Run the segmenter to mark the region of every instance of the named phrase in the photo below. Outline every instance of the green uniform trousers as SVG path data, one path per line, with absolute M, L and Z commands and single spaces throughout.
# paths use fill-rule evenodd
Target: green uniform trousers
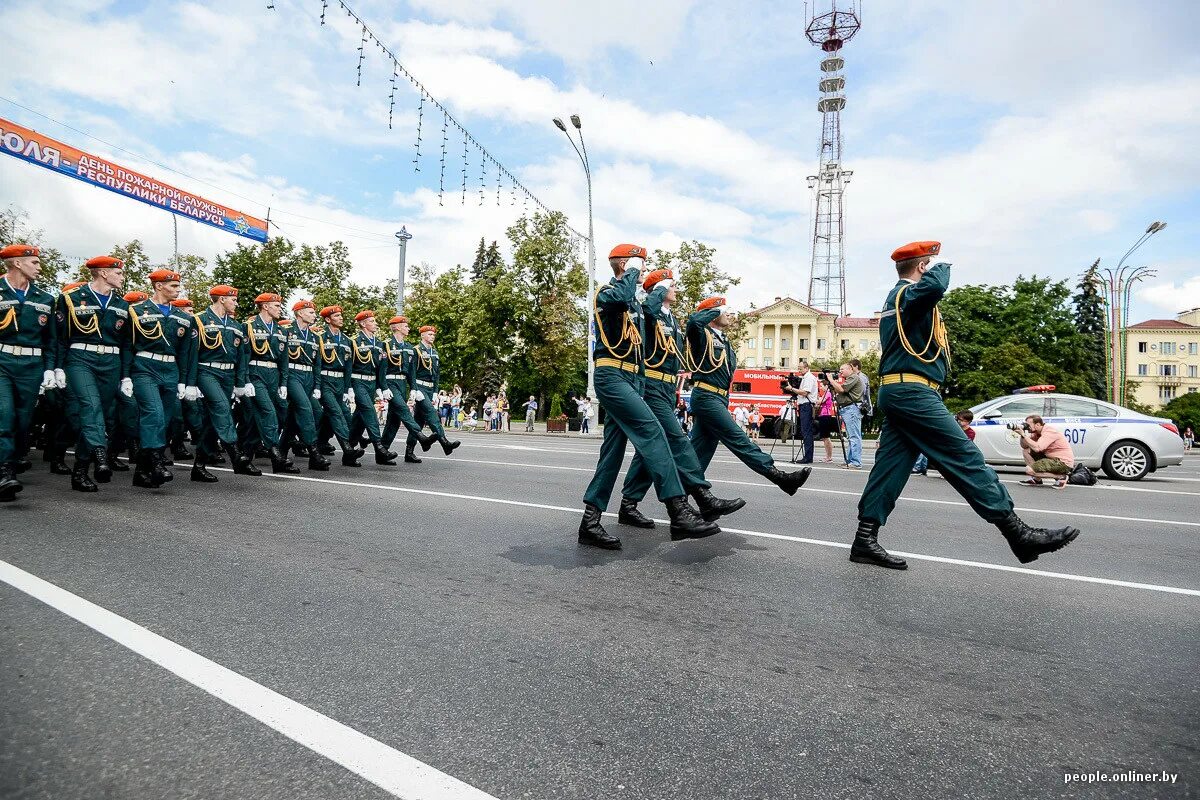
M 406 381 L 387 380 L 386 384 L 388 389 L 392 391 L 393 397 L 388 403 L 387 415 L 384 428 L 381 434 L 381 444 L 386 448 L 390 448 L 402 424 L 407 429 L 410 435 L 420 435 L 422 428 L 416 421 L 407 404 L 407 400 L 409 389 Z
M 374 378 L 363 379 L 352 378 L 351 383 L 356 402 L 356 406 L 350 428 L 350 439 L 356 442 L 364 429 L 372 444 L 380 444 L 382 438 L 375 406 L 374 387 Z
M 740 460 L 758 474 L 765 475 L 775 468 L 774 460 L 751 440 L 743 429 L 735 423 L 729 412 L 727 398 L 700 388 L 694 388 L 691 395 L 691 412 L 693 424 L 691 440 L 702 468 L 706 470 L 715 453 L 718 443 L 723 444 Z
M 246 452 L 254 452 L 260 445 L 267 450 L 278 445 L 280 441 L 281 427 L 280 421 L 286 419 L 287 408 L 278 396 L 280 386 L 278 370 L 251 367 L 248 380 L 255 387 L 255 396 L 251 398 L 243 398 L 241 404 L 242 410 L 238 422 L 239 441 Z
M 308 447 L 315 447 L 317 442 L 317 423 L 320 412 L 319 402 L 312 397 L 314 386 L 314 379 L 311 372 L 304 372 L 294 368 L 289 371 L 288 379 L 287 422 L 283 439 L 289 446 L 293 437 L 298 436 L 302 444 Z
M 936 462 L 943 476 L 982 518 L 993 523 L 1004 519 L 1013 509 L 1012 500 L 993 469 L 987 466 L 980 450 L 966 436 L 934 390 L 918 384 L 903 383 L 880 386 L 876 414 L 883 418 L 875 461 L 859 503 L 859 519 L 885 524 L 911 473 L 912 464 L 920 452 L 924 452 L 932 462 Z
M 43 358 L 36 356 L 15 356 L 0 352 L 0 464 L 15 461 L 28 449 L 27 437 L 37 403 L 43 372 Z
M 436 410 L 431 402 L 428 389 L 424 389 L 425 399 L 415 401 L 414 410 L 414 416 L 417 427 L 416 433 L 410 428 L 406 443 L 406 448 L 412 448 L 417 444 L 420 432 L 426 424 L 440 439 L 445 438 L 445 433 Z
M 203 396 L 198 403 L 202 421 L 202 434 L 198 445 L 205 455 L 215 455 L 212 449 L 222 444 L 233 444 L 237 442 L 237 431 L 233 420 L 231 399 L 234 387 L 234 375 L 232 370 L 222 370 L 210 368 L 201 364 L 198 371 L 197 385 Z
M 698 488 L 711 488 L 711 484 L 706 480 L 691 441 L 683 430 L 675 413 L 675 384 L 647 378 L 643 399 L 663 428 L 683 487 L 688 491 Z M 644 498 L 652 483 L 649 469 L 645 465 L 641 452 L 635 452 L 622 489 L 622 496 L 638 503 Z
M 627 442 L 632 442 L 636 455 L 640 455 L 661 501 L 685 495 L 664 429 L 642 396 L 643 377 L 612 367 L 597 367 L 594 374 L 597 397 L 608 412 L 596 472 L 584 495 L 584 501 L 601 509 L 607 508 L 623 459 Z
M 319 387 L 321 391 L 321 397 L 319 401 L 319 411 L 316 417 L 316 423 L 319 430 L 323 419 L 327 423 L 334 436 L 342 440 L 349 440 L 349 426 L 351 414 L 349 407 L 343 402 L 342 398 L 347 389 L 340 380 L 334 381 L 322 378 Z
M 64 371 L 66 375 L 69 410 L 76 416 L 79 435 L 77 445 L 78 451 L 90 458 L 91 449 L 108 447 L 108 422 L 115 419 L 116 401 L 121 374 L 121 360 L 119 355 L 69 349 Z
M 135 363 L 131 370 L 131 376 L 137 412 L 138 437 L 141 448 L 155 449 L 167 446 L 168 425 L 179 415 L 179 402 L 177 394 L 178 370 L 176 364 L 135 357 Z

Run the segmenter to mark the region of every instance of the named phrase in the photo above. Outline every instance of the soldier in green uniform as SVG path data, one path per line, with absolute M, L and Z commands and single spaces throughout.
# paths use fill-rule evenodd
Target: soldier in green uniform
M 99 256 L 86 261 L 86 267 L 91 271 L 91 281 L 61 295 L 56 304 L 57 363 L 64 369 L 69 410 L 77 417 L 79 431 L 74 468 L 72 472 L 72 489 L 83 492 L 95 492 L 99 489 L 89 476 L 89 466 L 94 465 L 95 482 L 109 483 L 113 472 L 108 459 L 108 428 L 114 418 L 116 398 L 123 373 L 122 351 L 128 342 L 128 306 L 118 292 L 124 280 L 124 262 L 113 256 Z
M 317 384 L 321 360 L 321 338 L 311 329 L 318 313 L 310 300 L 301 300 L 294 304 L 295 324 L 290 327 L 288 334 L 287 419 L 281 444 L 285 456 L 297 435 L 309 453 L 309 470 L 328 471 L 331 463 L 319 451 L 317 444 L 317 423 L 320 412 L 319 402 L 322 394 Z
M 23 244 L 14 244 L 0 248 L 0 258 L 6 273 L 0 280 L 0 502 L 12 501 L 23 487 L 16 476 L 18 465 L 29 445 L 30 426 L 40 390 L 57 393 L 65 384 L 65 374 L 57 369 L 56 328 L 52 321 L 54 296 L 34 283 L 40 268 L 40 253 L 38 248 Z
M 65 388 L 65 372 L 60 359 L 55 374 L 56 391 L 47 391 L 42 399 L 46 404 L 46 424 L 44 432 L 45 446 L 43 460 L 49 463 L 49 470 L 52 474 L 63 475 L 72 475 L 74 470 L 66 461 L 66 451 L 75 445 L 78 439 L 78 430 Z M 64 294 L 85 285 L 87 281 L 74 281 L 63 285 L 58 295 Z M 56 296 L 55 305 L 56 309 L 58 301 Z
M 138 447 L 133 483 L 136 487 L 157 488 L 173 479 L 173 472 L 167 468 L 166 447 L 170 423 L 180 414 L 179 404 L 188 394 L 188 386 L 192 387 L 192 396 L 197 398 L 196 379 L 196 354 L 198 335 L 192 318 L 170 304 L 182 292 L 181 276 L 172 269 L 156 269 L 148 275 L 154 295 L 136 300 L 130 304 L 130 345 L 124 354 L 138 413 Z
M 449 441 L 442 427 L 436 410 L 433 405 L 433 400 L 438 394 L 440 375 L 440 362 L 434 343 L 436 339 L 436 326 L 424 325 L 419 328 L 420 341 L 415 350 L 415 362 L 413 376 L 414 417 L 421 428 L 428 425 L 435 434 L 446 455 L 450 455 L 461 443 L 460 441 Z M 406 446 L 406 452 L 411 452 L 420 439 L 418 434 L 410 430 Z
M 281 424 L 286 417 L 288 359 L 287 354 L 287 331 L 277 323 L 282 315 L 282 296 L 272 293 L 261 293 L 254 299 L 258 313 L 247 321 L 247 377 L 255 388 L 254 394 L 243 402 L 239 426 L 239 437 L 243 451 L 254 452 L 261 446 L 270 456 L 273 473 L 298 473 L 299 469 L 285 456 L 280 447 Z
M 386 343 L 384 352 L 385 386 L 390 395 L 387 399 L 388 409 L 384 428 L 381 434 L 381 445 L 389 450 L 402 424 L 409 431 L 410 437 L 415 436 L 425 452 L 438 440 L 435 434 L 424 434 L 421 426 L 416 421 L 407 404 L 415 379 L 416 349 L 405 340 L 409 332 L 409 324 L 406 316 L 398 315 L 389 319 L 389 328 L 392 334 L 391 339 Z M 404 458 L 406 463 L 421 463 L 415 452 L 415 444 L 408 442 Z
M 190 460 L 194 455 L 183 440 L 189 432 L 193 437 L 193 441 L 198 441 L 202 425 L 202 419 L 197 407 L 200 396 L 196 381 L 195 373 L 185 387 L 185 394 L 182 400 L 178 403 L 177 414 L 174 419 L 168 421 L 171 464 L 175 459 Z M 193 301 L 187 298 L 179 298 L 170 302 L 174 313 L 180 314 L 193 321 L 193 330 L 195 330 L 194 321 Z M 195 351 L 192 355 L 193 363 L 195 359 Z M 194 351 L 198 342 L 192 347 Z
M 621 549 L 621 541 L 603 528 L 600 518 L 608 503 L 623 460 L 626 444 L 630 440 L 649 471 L 659 499 L 666 505 L 671 522 L 671 540 L 708 537 L 721 531 L 715 522 L 704 520 L 689 504 L 663 427 L 643 398 L 643 310 L 636 298 L 646 251 L 642 246 L 621 243 L 610 252 L 609 261 L 614 278 L 597 292 L 593 316 L 598 338 L 594 351 L 594 379 L 598 398 L 608 413 L 596 472 L 584 495 L 584 514 L 577 533 L 579 543 L 607 549 Z
M 363 432 L 366 432 L 374 450 L 375 463 L 383 465 L 394 465 L 397 454 L 382 446 L 378 415 L 375 408 L 375 396 L 379 395 L 388 402 L 394 394 L 386 387 L 386 362 L 383 354 L 384 342 L 377 337 L 378 325 L 374 310 L 363 310 L 356 314 L 355 321 L 359 329 L 352 341 L 353 361 L 351 383 L 355 401 L 355 410 L 350 427 L 350 441 L 358 443 Z
M 340 306 L 329 306 L 322 309 L 320 313 L 325 322 L 326 330 L 321 336 L 321 367 L 318 385 L 321 391 L 319 401 L 322 412 L 342 450 L 342 466 L 359 467 L 363 451 L 351 444 L 349 432 L 350 416 L 349 403 L 353 395 L 350 389 L 353 351 L 350 337 L 343 333 L 343 312 Z
M 705 520 L 714 521 L 721 516 L 735 512 L 746 504 L 743 499 L 723 500 L 714 496 L 687 434 L 683 431 L 675 412 L 678 375 L 681 368 L 680 356 L 683 338 L 671 310 L 675 299 L 674 277 L 670 269 L 661 269 L 648 273 L 641 286 L 648 294 L 641 303 L 647 330 L 644 346 L 644 385 L 643 398 L 664 430 L 684 489 L 692 497 Z M 639 512 L 637 506 L 652 485 L 650 473 L 638 451 L 634 456 L 623 486 L 618 522 L 643 528 L 654 528 L 656 523 Z
M 131 464 L 135 463 L 139 447 L 139 410 L 129 369 L 132 365 L 130 348 L 126 348 L 122 353 L 124 375 L 118 387 L 114 419 L 110 425 L 109 434 L 109 464 L 114 472 L 129 472 Z M 130 290 L 121 297 L 130 307 L 150 298 L 146 292 L 139 290 Z M 129 465 L 120 461 L 120 454 L 128 451 Z
M 218 480 L 205 467 L 211 449 L 217 441 L 228 455 L 233 471 L 238 474 L 261 475 L 261 471 L 251 463 L 253 454 L 241 451 L 233 417 L 231 400 L 254 396 L 255 388 L 247 379 L 246 336 L 244 326 L 234 318 L 238 289 L 227 285 L 216 285 L 209 290 L 210 307 L 194 317 L 198 333 L 197 363 L 197 385 L 203 398 L 199 406 L 203 423 L 203 431 L 198 445 L 191 477 L 193 481 L 212 483 Z
M 879 528 L 885 523 L 907 481 L 916 456 L 923 451 L 980 517 L 998 526 L 1020 563 L 1030 563 L 1043 553 L 1056 551 L 1080 535 L 1078 528 L 1041 529 L 1028 527 L 1014 512 L 1011 498 L 976 446 L 970 442 L 938 395 L 950 365 L 950 346 L 937 304 L 949 287 L 950 264 L 930 262 L 940 251 L 939 241 L 919 241 L 899 248 L 892 253 L 899 279 L 885 300 L 880 322 L 881 356 L 877 413 L 883 418 L 876 458 L 859 504 L 859 524 L 850 554 L 851 561 L 904 570 L 907 562 L 886 552 L 877 540 Z
M 775 467 L 773 459 L 753 442 L 742 428 L 732 420 L 728 406 L 728 396 L 733 374 L 737 367 L 737 354 L 723 332 L 733 318 L 723 297 L 709 297 L 702 301 L 688 319 L 686 328 L 687 358 L 692 374 L 691 412 L 693 423 L 691 439 L 702 468 L 706 469 L 715 453 L 718 443 L 723 444 L 742 462 L 789 494 L 793 496 L 809 477 L 812 468 L 806 467 L 793 472 L 784 472 Z

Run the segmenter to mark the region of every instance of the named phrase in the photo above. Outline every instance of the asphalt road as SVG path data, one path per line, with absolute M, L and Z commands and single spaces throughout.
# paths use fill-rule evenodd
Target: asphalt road
M 1193 797 L 1200 782 L 1197 612 L 1200 608 L 1200 456 L 1138 484 L 1029 489 L 1004 474 L 1021 514 L 1034 524 L 1077 524 L 1084 532 L 1074 544 L 1021 570 L 997 531 L 976 518 L 944 480 L 914 477 L 881 539 L 911 557 L 907 573 L 851 564 L 846 556 L 865 474 L 819 465 L 805 489 L 791 499 L 721 451 L 709 474 L 717 494 L 749 500 L 718 538 L 672 545 L 665 528 L 642 532 L 606 522 L 627 546 L 619 554 L 579 548 L 574 541 L 581 495 L 595 461 L 596 439 L 470 434 L 453 458 L 431 453 L 424 464 L 252 479 L 221 472 L 218 486 L 191 484 L 183 467 L 165 491 L 133 490 L 125 474 L 93 496 L 79 495 L 38 463 L 19 502 L 0 506 L 0 561 L 86 600 L 108 611 L 232 672 L 200 689 L 184 665 L 131 651 L 118 626 L 105 634 L 0 579 L 0 798 L 348 798 L 389 797 L 354 754 L 372 740 L 497 798 L 890 798 Z M 248 710 L 218 688 L 245 678 L 281 696 L 325 717 Z M 1177 773 L 1176 783 L 1064 783 L 1064 773 Z M 324 717 L 348 727 L 327 751 L 287 729 L 322 730 Z M 642 509 L 665 521 L 665 509 L 652 499 Z

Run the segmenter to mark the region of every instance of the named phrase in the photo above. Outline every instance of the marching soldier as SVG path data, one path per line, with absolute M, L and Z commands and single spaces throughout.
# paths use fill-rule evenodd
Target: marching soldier
M 923 451 L 980 517 L 998 526 L 1020 563 L 1033 562 L 1040 554 L 1058 551 L 1081 533 L 1074 526 L 1055 529 L 1031 528 L 1014 513 L 1010 495 L 942 402 L 939 391 L 950 365 L 950 345 L 937 304 L 949 287 L 951 265 L 941 262 L 931 265 L 932 257 L 940 253 L 939 241 L 918 241 L 902 246 L 892 253 L 899 279 L 886 298 L 880 322 L 881 356 L 877 410 L 883 419 L 875 461 L 859 503 L 859 524 L 850 554 L 851 561 L 906 570 L 906 561 L 890 554 L 877 542 L 878 530 L 886 521 L 910 475 L 911 464 Z
M 381 445 L 389 451 L 401 424 L 410 432 L 404 456 L 405 463 L 421 463 L 415 452 L 415 445 L 410 438 L 415 436 L 425 452 L 438 440 L 435 434 L 424 435 L 421 425 L 417 423 L 406 402 L 415 383 L 416 349 L 405 340 L 410 330 L 407 318 L 401 314 L 389 319 L 389 326 L 392 336 L 385 346 L 384 374 L 388 408 L 384 429 L 381 434 Z
M 202 399 L 199 405 L 203 427 L 194 462 L 191 479 L 198 482 L 214 483 L 218 479 L 204 467 L 211 449 L 217 442 L 227 452 L 234 473 L 256 476 L 263 474 L 252 462 L 253 454 L 241 451 L 232 412 L 232 400 L 253 396 L 256 390 L 246 377 L 247 364 L 244 326 L 232 316 L 236 308 L 238 289 L 227 285 L 216 285 L 209 290 L 210 307 L 194 317 L 198 333 L 197 368 L 197 383 Z
M 344 316 L 340 306 L 326 306 L 320 313 L 325 322 L 326 330 L 321 336 L 321 367 L 319 385 L 321 390 L 320 405 L 334 435 L 342 450 L 342 466 L 357 467 L 364 451 L 350 444 L 349 432 L 350 416 L 349 402 L 353 395 L 351 391 L 352 349 L 350 338 L 343 333 Z
M 38 248 L 23 244 L 12 244 L 0 249 L 5 274 L 0 280 L 0 502 L 12 501 L 23 487 L 17 477 L 18 465 L 29 445 L 30 427 L 40 390 L 58 392 L 65 384 L 65 374 L 57 368 L 56 327 L 52 322 L 54 296 L 34 283 L 40 268 L 40 253 Z
M 702 468 L 707 469 L 719 443 L 723 444 L 746 465 L 791 495 L 795 494 L 809 477 L 812 468 L 806 467 L 794 472 L 784 472 L 775 467 L 772 457 L 760 449 L 730 416 L 728 405 L 728 394 L 738 357 L 722 331 L 732 322 L 732 315 L 723 297 L 710 297 L 702 301 L 688 319 L 686 332 L 688 359 L 692 374 L 691 413 L 694 424 L 691 439 Z
M 185 387 L 185 397 L 178 403 L 177 414 L 169 423 L 169 432 L 171 448 L 169 462 L 173 464 L 175 459 L 184 460 L 192 459 L 194 455 L 184 441 L 187 434 L 191 433 L 195 442 L 199 440 L 202 422 L 197 406 L 199 398 L 199 389 L 195 384 L 197 375 L 193 372 L 190 381 Z M 174 312 L 193 320 L 193 330 L 195 330 L 194 321 L 193 301 L 187 298 L 179 298 L 169 302 Z M 195 360 L 198 341 L 193 346 L 192 360 Z
M 170 269 L 156 269 L 148 275 L 154 296 L 134 301 L 130 307 L 130 346 L 124 354 L 136 404 L 139 444 L 133 481 L 134 487 L 157 488 L 173 479 L 173 472 L 167 468 L 166 448 L 169 426 L 180 414 L 179 403 L 186 398 L 198 398 L 196 356 L 198 335 L 193 318 L 173 306 L 182 288 L 180 273 Z
M 427 424 L 436 435 L 436 441 L 440 443 L 446 455 L 450 455 L 462 442 L 458 441 L 449 441 L 440 422 L 438 414 L 432 403 L 439 389 L 440 368 L 439 357 L 434 344 L 436 337 L 436 326 L 424 325 L 419 329 L 420 341 L 416 348 L 413 394 L 415 401 L 414 416 L 421 429 Z M 418 435 L 410 430 L 405 452 L 413 451 L 415 444 L 421 441 Z
M 723 500 L 714 496 L 687 434 L 683 431 L 675 412 L 682 337 L 671 310 L 676 297 L 672 270 L 661 269 L 648 273 L 641 286 L 649 293 L 641 303 L 647 332 L 644 347 L 644 381 L 643 399 L 654 414 L 666 435 L 683 487 L 694 500 L 704 519 L 711 522 L 746 505 L 743 499 Z M 634 456 L 624 483 L 618 522 L 642 528 L 654 528 L 656 523 L 639 512 L 637 506 L 652 485 L 650 473 L 638 451 Z
M 72 473 L 72 489 L 83 492 L 98 492 L 97 483 L 111 482 L 112 470 L 108 456 L 108 423 L 114 419 L 116 399 L 123 375 L 122 351 L 128 342 L 128 306 L 118 292 L 124 280 L 124 262 L 112 256 L 98 256 L 87 261 L 85 266 L 91 271 L 91 281 L 59 296 L 56 306 L 57 363 L 62 365 L 66 380 L 68 411 L 76 417 L 79 431 L 75 463 Z M 89 475 L 89 467 L 94 465 L 95 482 Z
M 258 313 L 246 322 L 248 361 L 247 377 L 256 389 L 242 409 L 240 432 L 240 439 L 243 450 L 253 452 L 260 446 L 269 453 L 273 473 L 296 473 L 300 471 L 283 453 L 280 447 L 281 423 L 286 419 L 288 387 L 287 331 L 278 323 L 282 315 L 282 296 L 272 293 L 261 293 L 255 299 Z
M 383 465 L 394 465 L 397 454 L 382 446 L 378 417 L 375 410 L 374 398 L 377 393 L 386 401 L 391 401 L 393 394 L 386 386 L 386 362 L 383 355 L 383 342 L 377 338 L 378 324 L 373 310 L 364 310 L 355 315 L 355 321 L 359 328 L 357 335 L 351 341 L 353 353 L 352 388 L 355 399 L 355 410 L 350 429 L 350 441 L 358 443 L 364 429 L 374 449 L 375 463 Z
M 58 475 L 73 475 L 74 469 L 66 463 L 66 451 L 74 445 L 78 438 L 78 431 L 69 409 L 70 405 L 65 388 L 65 373 L 62 368 L 63 361 L 57 360 L 58 367 L 55 371 L 55 381 L 58 391 L 47 391 L 43 398 L 46 405 L 46 415 L 47 419 L 43 434 L 45 445 L 43 460 L 49 463 L 49 472 Z M 86 284 L 86 281 L 75 281 L 63 285 L 60 295 L 71 291 Z
M 288 333 L 287 345 L 288 349 L 287 394 L 288 411 L 281 448 L 285 457 L 297 434 L 309 454 L 309 470 L 328 471 L 331 463 L 319 451 L 317 444 L 317 425 L 320 413 L 321 391 L 317 384 L 321 360 L 321 338 L 311 329 L 318 313 L 310 300 L 301 300 L 293 305 L 295 320 Z
M 137 401 L 134 396 L 133 384 L 129 371 L 130 363 L 123 363 L 123 377 L 118 387 L 115 416 L 109 431 L 109 463 L 114 472 L 130 472 L 130 466 L 120 460 L 120 455 L 127 450 L 130 464 L 135 462 L 139 445 L 138 440 L 139 414 Z M 129 306 L 147 300 L 150 296 L 145 292 L 138 289 L 124 293 L 122 298 Z M 127 361 L 130 351 L 128 347 L 122 351 L 123 362 Z
M 627 440 L 631 441 L 648 469 L 660 500 L 666 505 L 671 522 L 671 539 L 703 538 L 720 532 L 715 522 L 705 520 L 689 505 L 663 428 L 643 398 L 643 310 L 636 298 L 646 250 L 638 245 L 620 244 L 610 252 L 609 261 L 615 277 L 595 295 L 594 316 L 598 339 L 594 352 L 596 394 L 609 413 L 595 474 L 584 495 L 585 509 L 578 533 L 579 543 L 607 549 L 621 549 L 620 539 L 608 533 L 601 524 L 601 516 L 608 503 L 623 460 Z

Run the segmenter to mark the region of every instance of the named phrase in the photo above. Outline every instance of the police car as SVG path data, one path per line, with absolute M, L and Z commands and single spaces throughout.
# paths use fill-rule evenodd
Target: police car
M 975 416 L 972 426 L 976 432 L 975 442 L 990 465 L 1024 465 L 1018 434 L 1007 427 L 1011 423 L 1021 424 L 1028 415 L 1039 415 L 1048 424 L 1061 431 L 1071 445 L 1076 461 L 1094 469 L 1102 469 L 1110 478 L 1118 480 L 1138 480 L 1163 467 L 1182 464 L 1183 458 L 1183 443 L 1176 426 L 1168 419 L 1154 417 L 1095 399 L 1054 392 L 1055 386 L 1035 386 L 1019 390 L 1008 396 L 990 400 L 971 409 Z

